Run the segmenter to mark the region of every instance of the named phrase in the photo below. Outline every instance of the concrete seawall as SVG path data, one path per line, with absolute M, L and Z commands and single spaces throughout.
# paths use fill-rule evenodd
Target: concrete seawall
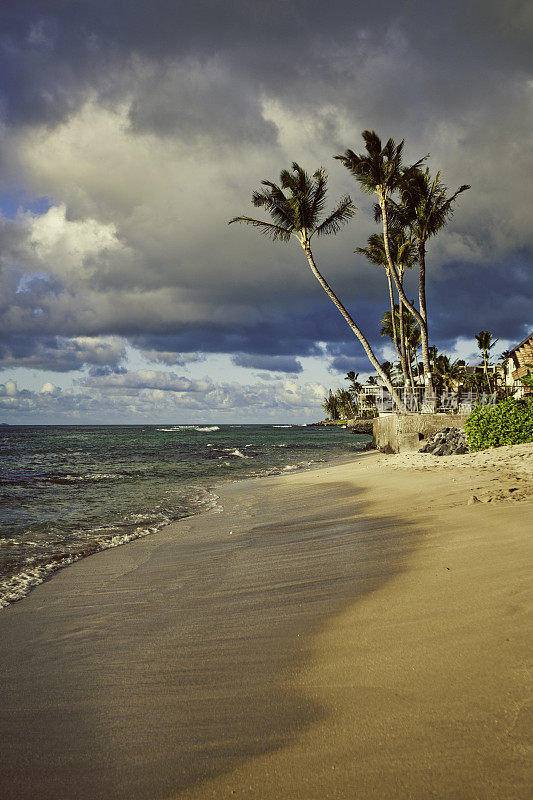
M 468 414 L 424 414 L 402 415 L 391 413 L 373 420 L 373 433 L 374 443 L 377 448 L 387 450 L 395 453 L 418 450 L 424 441 L 443 428 L 450 427 L 463 428 Z

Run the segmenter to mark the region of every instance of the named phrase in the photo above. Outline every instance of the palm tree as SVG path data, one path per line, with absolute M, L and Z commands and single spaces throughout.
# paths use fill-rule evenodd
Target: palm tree
M 312 237 L 335 234 L 354 214 L 356 210 L 349 196 L 342 197 L 333 212 L 321 220 L 326 198 L 327 175 L 324 169 L 320 167 L 311 177 L 305 170 L 294 161 L 291 170 L 283 170 L 280 175 L 280 186 L 270 181 L 261 181 L 264 188 L 253 193 L 252 202 L 255 207 L 265 207 L 274 221 L 268 222 L 245 216 L 235 217 L 228 223 L 240 222 L 254 226 L 275 241 L 289 242 L 293 235 L 303 249 L 312 272 L 328 296 L 338 309 L 362 345 L 375 370 L 381 375 L 389 390 L 397 407 L 403 411 L 407 411 L 395 389 L 382 371 L 379 362 L 373 352 L 369 343 L 350 315 L 316 267 L 310 244 Z
M 355 417 L 355 412 L 353 406 L 353 399 L 350 391 L 340 388 L 336 392 L 337 401 L 341 419 L 351 419 Z
M 362 384 L 358 380 L 359 373 L 355 373 L 354 371 L 349 371 L 344 379 L 350 381 L 349 391 L 356 393 L 362 388 Z
M 487 330 L 481 330 L 476 336 L 478 347 L 481 350 L 483 358 L 483 364 L 485 377 L 489 392 L 492 391 L 491 383 L 488 372 L 489 356 L 489 352 L 492 350 L 499 340 L 499 338 L 494 340 L 492 338 L 492 333 Z
M 420 342 L 420 330 L 416 321 L 407 309 L 401 304 L 394 304 L 394 314 L 389 311 L 385 311 L 381 318 L 381 322 L 380 333 L 382 337 L 387 336 L 393 340 L 395 328 L 399 328 L 403 343 L 403 350 L 405 365 L 401 364 L 405 386 L 409 385 L 414 390 L 415 383 L 412 368 L 413 357 L 416 363 L 416 352 Z M 405 374 L 408 374 L 408 381 L 405 380 Z
M 355 373 L 354 371 L 350 371 L 345 375 L 345 380 L 349 381 L 349 389 L 348 389 L 350 396 L 355 403 L 356 407 L 360 405 L 360 401 L 359 394 L 363 386 L 363 385 L 358 379 L 359 373 Z M 352 410 L 353 412 L 353 405 Z
M 324 401 L 322 405 L 329 419 L 334 420 L 339 420 L 339 403 L 337 397 L 330 388 L 328 395 L 324 399 Z
M 458 359 L 451 362 L 449 357 L 443 354 L 438 354 L 435 360 L 435 382 L 437 391 L 442 391 L 446 389 L 454 389 L 464 377 L 464 363 Z
M 414 387 L 415 383 L 413 373 L 413 360 L 417 371 L 417 384 L 420 384 L 420 368 L 418 360 L 418 349 L 421 345 L 420 329 L 417 322 L 407 309 L 403 309 L 404 331 L 407 353 L 407 361 L 410 374 L 411 383 Z
M 342 155 L 335 155 L 336 159 L 341 161 L 355 178 L 364 192 L 370 194 L 376 193 L 378 197 L 379 214 L 381 218 L 383 230 L 383 240 L 388 266 L 400 298 L 419 323 L 421 332 L 425 382 L 428 393 L 432 389 L 428 338 L 426 321 L 415 307 L 410 302 L 406 296 L 390 251 L 388 225 L 388 212 L 391 196 L 409 176 L 410 172 L 418 170 L 425 157 L 406 170 L 402 169 L 403 139 L 398 145 L 390 138 L 383 147 L 379 136 L 373 131 L 364 130 L 362 134 L 367 152 L 357 155 L 350 148 Z
M 448 189 L 440 182 L 440 170 L 432 179 L 428 167 L 423 171 L 417 165 L 403 170 L 399 185 L 401 204 L 392 201 L 388 209 L 390 218 L 400 224 L 408 226 L 417 243 L 419 271 L 419 310 L 428 331 L 426 292 L 426 242 L 442 229 L 453 213 L 453 206 L 458 195 L 469 189 L 470 185 L 461 185 L 452 196 L 446 197 Z
M 403 327 L 404 321 L 404 314 L 399 315 L 398 320 L 393 312 L 395 305 L 391 274 L 386 253 L 383 234 L 373 234 L 369 237 L 367 247 L 363 248 L 357 248 L 355 252 L 365 255 L 369 261 L 384 268 L 387 275 L 391 313 L 390 317 L 392 326 L 391 337 L 399 357 L 404 379 L 404 384 L 408 385 L 409 381 L 405 339 Z M 397 227 L 389 231 L 389 248 L 392 260 L 396 266 L 399 278 L 402 283 L 406 268 L 411 267 L 416 259 L 416 253 L 414 242 L 406 236 L 403 228 Z M 399 305 L 403 306 L 401 298 L 399 298 Z M 397 333 L 399 327 L 399 338 Z

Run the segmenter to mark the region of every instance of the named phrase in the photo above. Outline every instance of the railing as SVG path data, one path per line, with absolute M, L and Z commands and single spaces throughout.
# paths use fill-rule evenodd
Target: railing
M 398 388 L 397 391 L 408 412 L 415 413 L 470 413 L 475 405 L 487 405 L 496 403 L 496 393 L 476 392 L 454 392 L 446 391 L 439 394 L 426 394 L 424 387 L 415 387 L 415 389 L 407 388 Z M 375 409 L 380 413 L 396 411 L 392 397 L 386 388 L 382 386 L 364 386 L 357 394 L 357 402 L 360 411 L 367 411 Z

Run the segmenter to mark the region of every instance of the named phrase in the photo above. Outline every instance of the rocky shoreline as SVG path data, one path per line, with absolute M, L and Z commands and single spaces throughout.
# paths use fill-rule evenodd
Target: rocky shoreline
M 373 419 L 350 419 L 348 420 L 344 420 L 340 422 L 337 421 L 325 420 L 309 424 L 308 427 L 319 427 L 328 426 L 345 427 L 351 430 L 352 433 L 365 434 L 372 436 L 373 434 Z

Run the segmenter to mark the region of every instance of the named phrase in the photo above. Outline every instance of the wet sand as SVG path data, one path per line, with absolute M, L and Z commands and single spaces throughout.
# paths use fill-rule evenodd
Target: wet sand
M 530 798 L 531 728 L 529 634 L 533 444 L 489 452 L 455 457 L 363 455 L 353 462 L 314 471 L 229 485 L 220 492 L 223 511 L 191 518 L 124 547 L 94 555 L 61 572 L 22 601 L 0 613 L 2 798 L 157 800 L 161 798 L 409 798 Z

